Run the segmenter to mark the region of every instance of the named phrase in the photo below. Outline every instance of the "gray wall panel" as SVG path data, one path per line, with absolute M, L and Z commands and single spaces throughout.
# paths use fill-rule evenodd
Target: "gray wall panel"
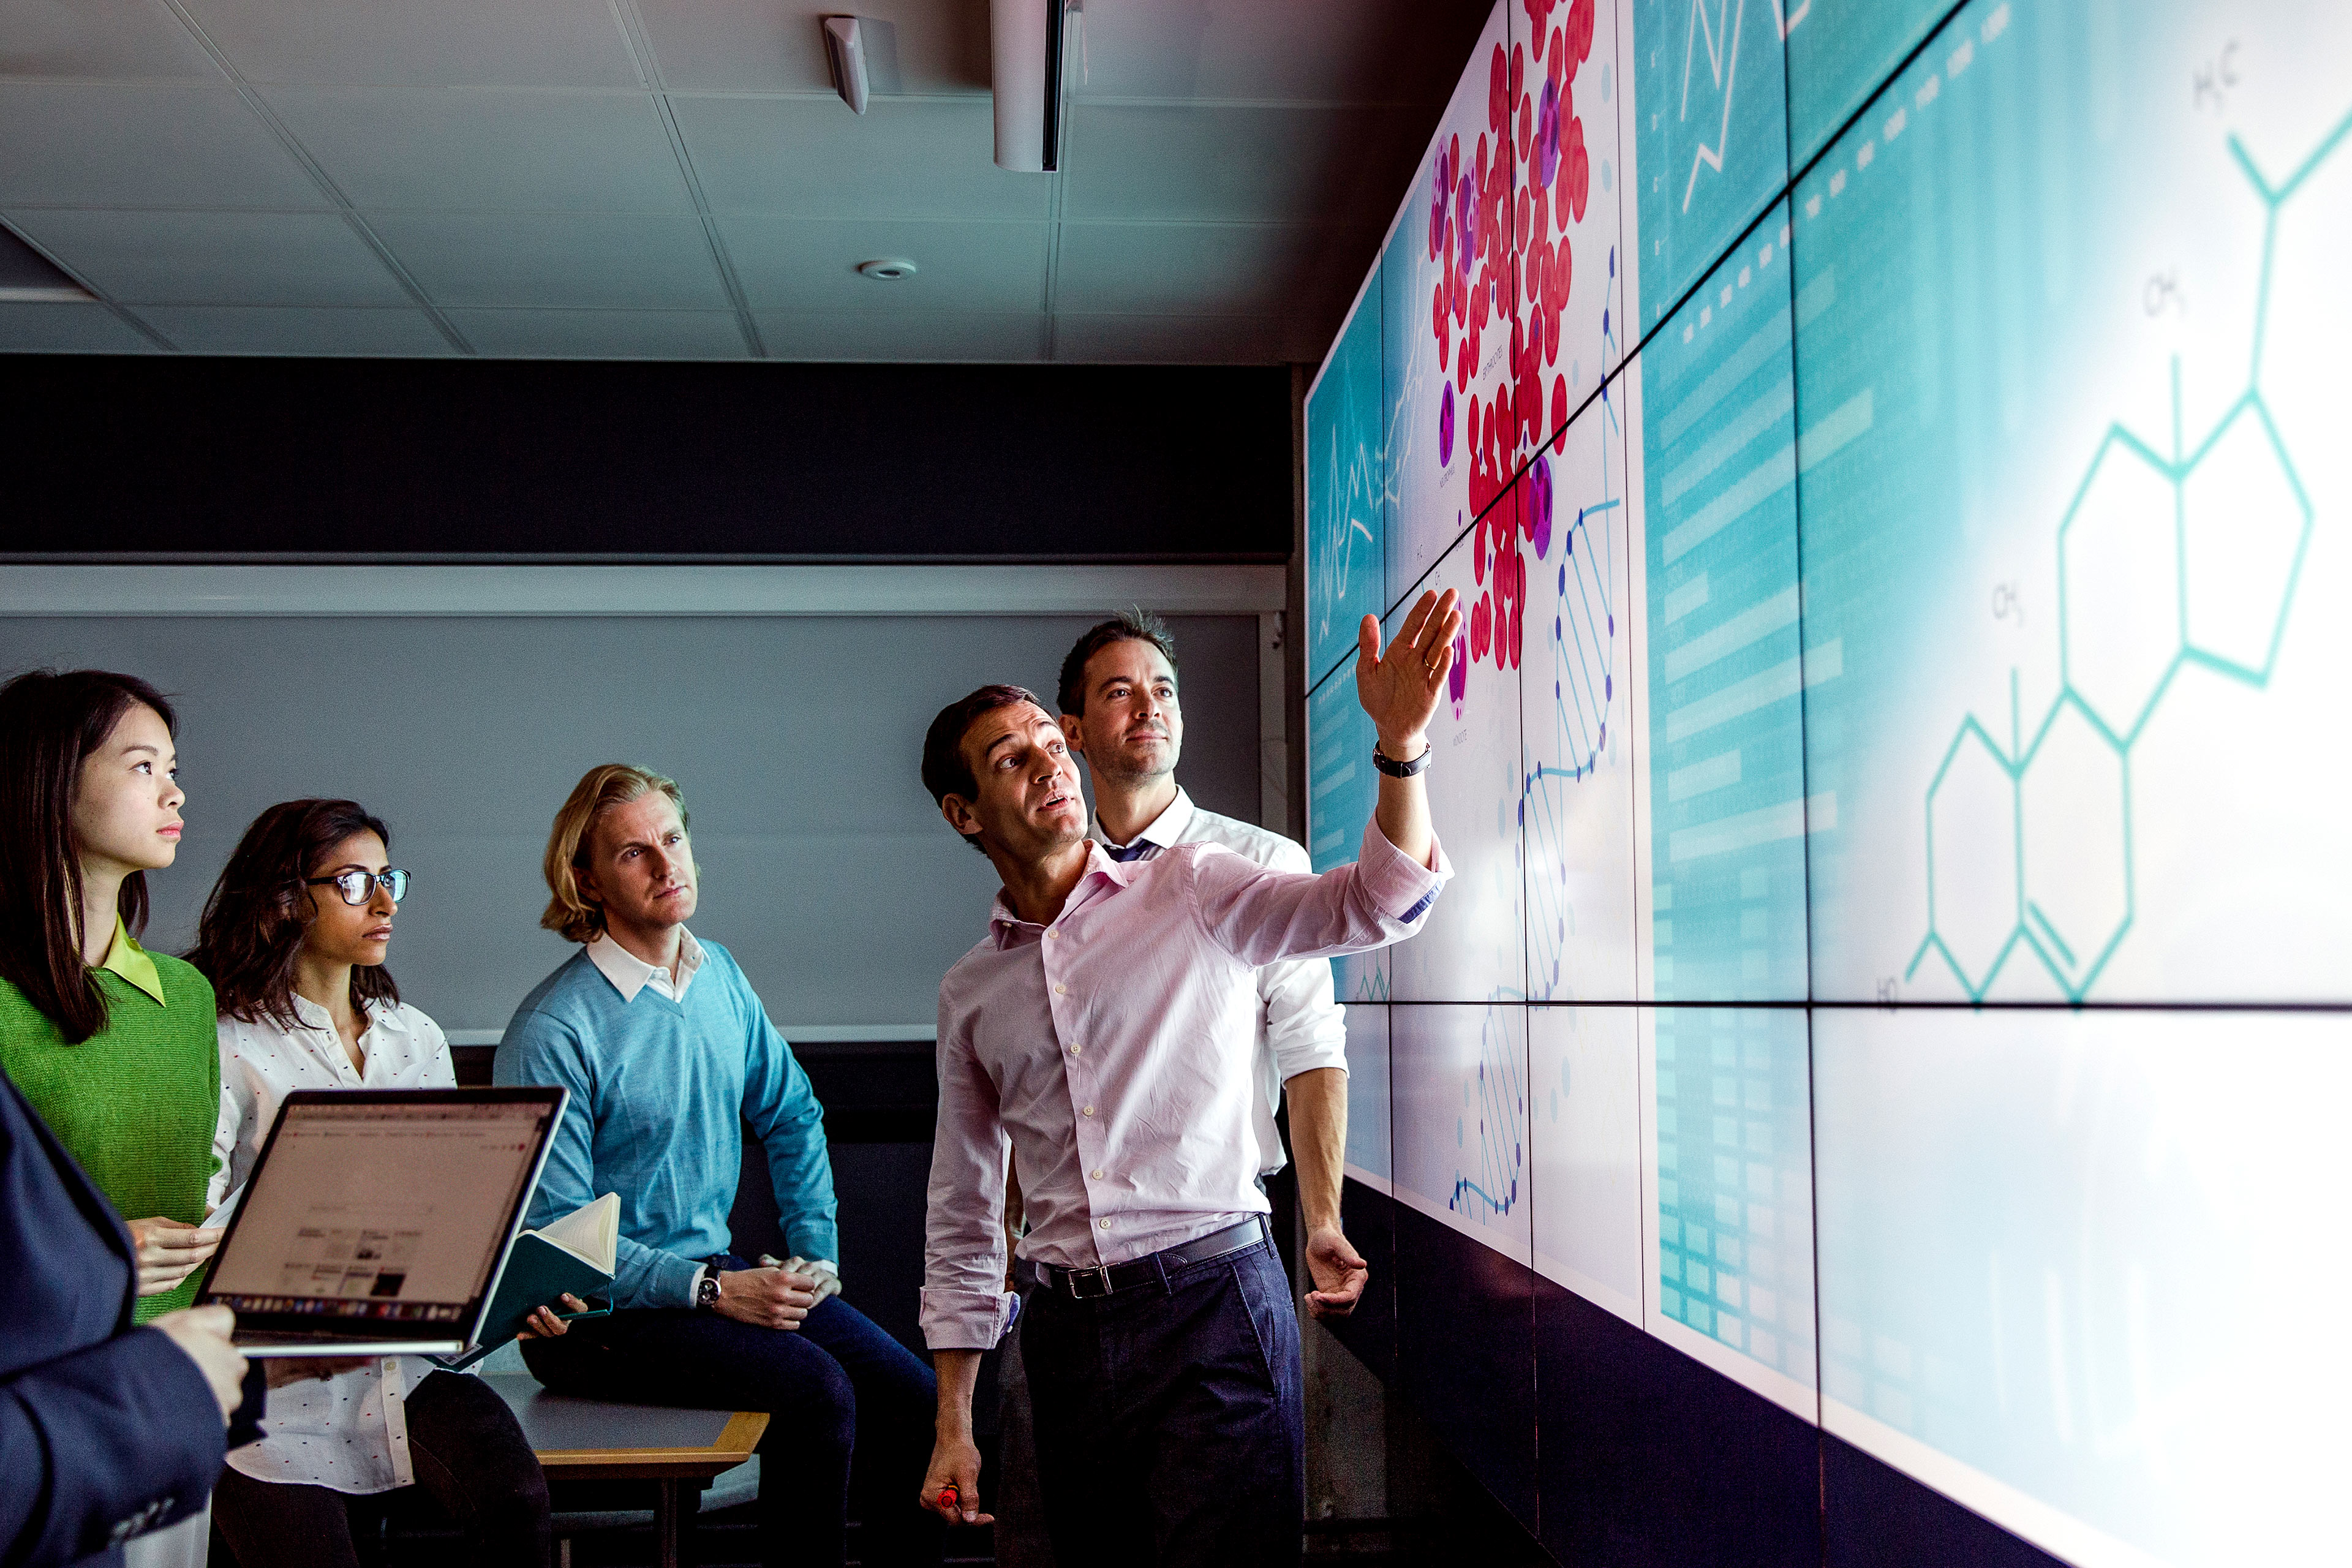
M 202 901 L 242 828 L 268 803 L 306 795 L 350 795 L 385 817 L 395 834 L 394 858 L 417 879 L 398 923 L 390 963 L 407 996 L 453 1031 L 501 1028 L 524 993 L 568 953 L 535 923 L 547 898 L 538 868 L 552 812 L 584 768 L 605 760 L 635 761 L 677 776 L 692 808 L 703 895 L 693 928 L 733 951 L 782 1026 L 929 1024 L 941 972 L 981 934 L 996 879 L 984 859 L 957 843 L 921 789 L 917 772 L 923 727 L 940 705 L 984 680 L 1015 680 L 1050 698 L 1061 656 L 1087 621 L 1048 616 L 529 618 L 0 618 L 0 673 L 42 664 L 118 668 L 151 679 L 179 703 L 189 832 L 176 866 L 155 877 L 151 945 L 175 952 L 189 944 Z M 1177 618 L 1189 728 L 1181 779 L 1203 806 L 1255 821 L 1258 811 L 1256 620 L 1239 616 Z

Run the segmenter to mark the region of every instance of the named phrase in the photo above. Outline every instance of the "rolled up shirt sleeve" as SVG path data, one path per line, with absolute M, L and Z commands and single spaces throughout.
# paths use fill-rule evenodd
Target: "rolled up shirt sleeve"
M 927 1346 L 933 1350 L 987 1350 L 996 1345 L 1009 1321 L 1013 1299 L 1006 1290 L 1007 1259 L 1003 1218 L 1011 1143 L 1000 1119 L 997 1089 L 979 1060 L 944 990 L 940 1009 L 937 1056 L 940 1100 L 928 1194 L 927 1245 L 919 1318 Z
M 1359 860 L 1317 876 L 1267 869 L 1233 853 L 1211 848 L 1192 860 L 1196 910 L 1211 940 L 1245 963 L 1261 965 L 1285 959 L 1326 957 L 1373 949 L 1403 940 L 1417 931 L 1454 868 L 1433 836 L 1430 866 L 1419 865 L 1385 839 L 1375 820 L 1367 824 Z

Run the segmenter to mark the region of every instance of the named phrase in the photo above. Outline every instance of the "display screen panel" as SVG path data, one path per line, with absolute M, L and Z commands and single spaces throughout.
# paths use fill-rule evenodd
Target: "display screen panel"
M 2341 1413 L 2352 1398 L 2352 1360 L 2318 1348 L 2294 1326 L 2304 1304 L 2338 1300 L 2352 1279 L 2343 1249 L 2317 1240 L 2314 1217 L 2343 1192 L 2341 1110 L 2352 1097 L 2352 1019 L 2339 1014 L 1822 1009 L 1815 1020 L 1823 1426 L 2074 1563 L 2319 1562 L 2340 1549 Z
M 1799 467 L 1786 208 L 1778 209 L 1706 279 L 1706 287 L 1648 341 L 1627 370 L 1644 566 L 1649 713 L 1645 714 L 1654 994 L 1658 999 L 1801 1000 L 1807 994 L 1804 838 L 1808 819 L 1827 820 L 1834 803 L 1809 799 L 1801 737 L 1807 689 L 1838 679 L 1841 651 L 1833 643 L 1806 647 L 1800 629 L 1795 477 Z
M 1391 1006 L 1390 1012 L 1394 1130 L 1394 1194 L 1399 1201 L 1523 1265 L 1530 1259 L 1532 1201 L 1528 1162 L 1528 1009 L 1511 1003 Z
M 1390 494 L 1386 598 L 1391 606 L 1411 591 L 1507 484 L 1517 447 L 1510 401 L 1515 222 L 1505 7 L 1498 5 L 1491 15 L 1410 188 L 1380 263 L 1384 332 L 1384 387 Z
M 1637 1013 L 1631 1007 L 1536 1006 L 1528 1011 L 1529 1110 L 1528 1166 L 1531 1190 L 1538 1195 L 1530 1219 L 1534 1270 L 1636 1325 L 1643 1323 L 1645 1268 L 1642 1090 Z
M 2352 240 L 2352 150 L 2341 142 L 2352 84 L 2218 112 L 2190 91 L 2095 97 L 2033 90 L 2054 64 L 2083 80 L 2147 79 L 2191 56 L 2210 27 L 2187 12 L 2155 14 L 2113 38 L 2072 8 L 1991 4 L 1963 10 L 1797 187 L 1795 211 L 1801 515 L 1808 643 L 1842 648 L 1843 675 L 1806 693 L 1807 774 L 1837 815 L 1811 838 L 1815 994 L 1847 1000 L 2341 1001 L 2352 917 L 2316 867 L 2352 867 L 2352 822 L 2333 795 L 2290 783 L 2338 775 L 2351 752 L 2340 725 L 2313 719 L 2339 706 L 2352 624 L 2329 611 L 2352 587 L 2322 528 L 2329 499 L 2352 497 L 2325 407 L 2342 407 L 2341 372 L 2286 345 L 2324 323 L 2301 287 Z
M 1620 109 L 1623 100 L 1616 7 L 1595 0 L 1539 1 L 1510 7 L 1509 77 L 1517 189 L 1514 204 L 1517 301 L 1511 366 L 1512 408 L 1518 424 L 1515 465 L 1522 468 L 1591 397 L 1625 353 L 1621 235 Z
M 2297 1215 L 2340 1201 L 2323 1119 L 2342 1096 L 2352 817 L 2338 807 L 2352 563 L 2331 523 L 2352 505 L 2352 447 L 2338 431 L 2352 312 L 2338 258 L 2352 243 L 2352 13 L 2300 0 L 2229 7 L 1889 4 L 1516 0 L 1492 18 L 1452 111 L 1483 90 L 1505 111 L 1517 340 L 1477 417 L 1482 468 L 1400 455 L 1402 278 L 1446 240 L 1431 193 L 1383 254 L 1390 632 L 1406 587 L 1454 586 L 1465 595 L 1465 668 L 1439 708 L 1431 809 L 1458 872 L 1424 933 L 1383 958 L 1395 1198 L 1889 1467 L 1886 1492 L 1825 1464 L 1826 1542 L 1916 1483 L 1976 1517 L 1905 1503 L 1923 1530 L 2003 1529 L 2068 1563 L 2306 1561 L 2328 1550 L 2320 1508 L 2343 1449 L 2319 1425 L 2346 1391 L 2307 1377 L 2267 1298 Z M 1491 1489 L 1516 1496 L 1517 1431 L 1464 1456 Z M 1340 710 L 1325 695 L 1309 744 L 1311 788 L 1344 787 L 1317 756 Z M 1437 1342 L 1403 1336 L 1405 1389 L 1437 1376 Z M 1433 363 L 1448 285 L 1416 279 Z M 1580 132 L 1590 182 L 1580 216 L 1569 184 Z
M 1380 274 L 1376 270 L 1367 281 L 1339 340 L 1306 397 L 1306 504 L 1310 577 L 1307 585 L 1307 678 L 1310 686 L 1354 651 L 1360 617 L 1384 610 L 1387 470 L 1382 447 L 1382 331 Z
M 1688 290 L 1731 248 L 1785 188 L 1789 172 L 1782 40 L 1788 0 L 1630 0 L 1620 5 L 1620 26 L 1629 26 L 1637 232 L 1627 249 L 1639 288 L 1636 320 L 1643 335 L 1654 331 Z
M 1520 674 L 1524 755 L 1519 795 L 1526 859 L 1528 992 L 1536 1000 L 1631 1000 L 1637 993 L 1636 793 L 1638 760 L 1632 716 L 1642 685 L 1633 657 L 1633 521 L 1625 488 L 1625 432 L 1617 395 L 1605 389 L 1559 437 L 1536 455 L 1515 492 L 1519 525 L 1515 542 L 1528 583 Z
M 1513 499 L 1507 498 L 1439 563 L 1419 592 L 1389 616 L 1383 634 L 1393 641 L 1422 594 L 1456 591 L 1464 618 L 1448 679 L 1428 732 L 1433 762 L 1425 776 L 1431 819 L 1454 872 L 1418 935 L 1389 951 L 1394 1000 L 1518 1003 L 1526 997 L 1523 869 L 1521 842 L 1520 668 L 1527 637 L 1525 560 Z
M 1319 873 L 1356 860 L 1377 804 L 1379 775 L 1370 760 L 1377 735 L 1360 703 L 1351 661 L 1343 661 L 1308 695 L 1308 848 L 1312 868 Z M 1391 968 L 1393 948 L 1331 959 L 1336 999 L 1344 1004 L 1386 1002 L 1391 994 Z

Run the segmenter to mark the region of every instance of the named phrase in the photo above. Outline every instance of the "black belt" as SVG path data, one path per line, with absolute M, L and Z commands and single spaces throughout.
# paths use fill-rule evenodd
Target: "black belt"
M 1048 1289 L 1066 1292 L 1075 1300 L 1095 1300 L 1142 1284 L 1162 1284 L 1168 1270 L 1213 1260 L 1257 1246 L 1267 1235 L 1263 1215 L 1252 1215 L 1249 1219 L 1122 1265 L 1074 1269 L 1039 1264 L 1040 1278 Z

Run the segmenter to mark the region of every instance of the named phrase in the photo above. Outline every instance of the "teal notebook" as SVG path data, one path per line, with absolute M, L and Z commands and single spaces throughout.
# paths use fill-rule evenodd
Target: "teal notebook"
M 607 1194 L 549 1226 L 517 1236 L 476 1342 L 460 1355 L 430 1358 L 451 1370 L 467 1367 L 521 1333 L 537 1307 L 558 1304 L 566 1292 L 585 1300 L 604 1299 L 584 1313 L 559 1312 L 566 1320 L 611 1312 L 609 1292 L 617 1257 L 618 1194 Z

